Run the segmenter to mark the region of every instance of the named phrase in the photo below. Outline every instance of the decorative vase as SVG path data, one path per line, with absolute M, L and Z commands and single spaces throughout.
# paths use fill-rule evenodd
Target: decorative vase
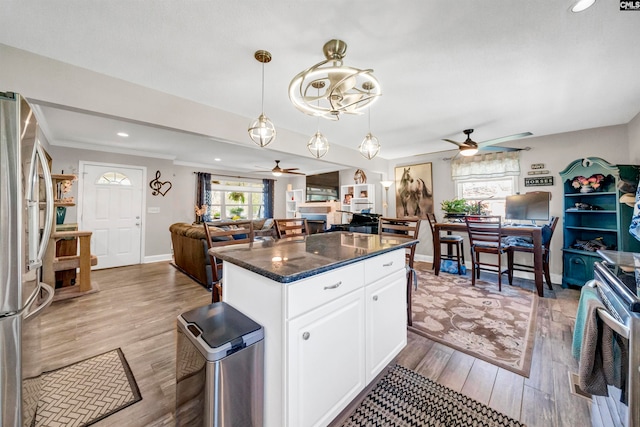
M 66 207 L 62 206 L 58 206 L 56 209 L 56 224 L 59 225 L 64 223 L 64 221 L 66 214 Z
M 580 189 L 580 193 L 589 193 L 594 191 L 594 188 L 589 185 L 582 185 Z

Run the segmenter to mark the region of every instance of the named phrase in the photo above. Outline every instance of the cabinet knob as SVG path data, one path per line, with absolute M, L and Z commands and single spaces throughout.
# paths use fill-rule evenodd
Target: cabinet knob
M 308 340 L 310 337 L 310 333 L 308 332 L 304 332 L 302 335 L 303 340 Z
M 392 266 L 393 265 L 393 261 L 391 261 L 391 262 L 383 264 L 383 268 L 384 267 Z
M 378 300 L 378 296 L 376 295 L 373 296 L 373 301 L 377 301 Z

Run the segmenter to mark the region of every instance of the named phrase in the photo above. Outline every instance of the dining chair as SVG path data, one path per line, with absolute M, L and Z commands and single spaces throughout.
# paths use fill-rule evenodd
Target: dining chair
M 550 243 L 557 224 L 559 219 L 559 217 L 552 216 L 548 224 L 542 227 L 542 244 L 543 248 L 542 265 L 545 280 L 549 289 L 553 289 L 550 276 L 550 269 L 549 265 L 550 257 Z M 514 263 L 514 252 L 534 253 L 534 249 L 533 245 L 518 245 L 518 241 L 516 238 L 510 245 L 511 250 L 508 253 L 508 267 L 511 272 L 509 284 L 512 285 L 513 273 L 514 270 L 529 272 L 536 272 L 533 265 Z
M 253 221 L 237 221 L 233 226 L 227 229 L 222 229 L 215 227 L 215 231 L 211 230 L 205 221 L 204 226 L 208 249 L 215 247 L 234 245 L 246 243 L 252 243 L 254 239 Z M 210 286 L 212 293 L 212 303 L 218 302 L 222 301 L 222 262 L 208 251 L 212 274 L 212 282 Z
M 379 236 L 396 237 L 418 240 L 418 238 L 421 220 L 417 218 L 397 218 L 379 217 L 378 232 Z M 412 324 L 412 283 L 417 287 L 417 276 L 414 267 L 414 262 L 416 243 L 405 248 L 405 257 L 407 272 L 407 322 L 410 327 Z
M 295 236 L 303 235 L 304 236 L 309 235 L 309 230 L 308 223 L 306 218 L 289 218 L 287 219 L 274 219 L 276 227 L 276 231 L 278 238 L 290 237 Z
M 511 273 L 513 272 L 508 268 L 502 269 L 502 255 L 506 253 L 510 250 L 510 246 L 503 244 L 501 233 L 502 226 L 500 216 L 485 216 L 481 217 L 465 218 L 471 247 L 472 269 L 472 286 L 475 286 L 476 278 L 479 279 L 481 270 L 496 272 L 498 275 L 498 287 L 501 292 L 501 280 L 502 274 L 507 273 L 509 278 L 509 284 L 512 280 Z M 480 254 L 491 255 L 496 255 L 497 259 L 496 263 L 480 260 Z
M 439 235 L 440 245 L 446 245 L 447 249 L 446 253 L 441 252 L 440 259 L 456 260 L 458 273 L 459 275 L 463 274 L 462 267 L 465 263 L 464 256 L 464 240 L 462 236 L 448 234 L 446 235 Z M 426 214 L 432 234 L 434 249 L 435 252 L 435 236 L 436 234 L 435 225 L 437 221 L 435 214 L 431 213 Z M 456 251 L 455 252 L 455 257 L 452 252 L 452 247 L 455 247 Z M 432 269 L 435 269 L 435 263 L 432 264 Z

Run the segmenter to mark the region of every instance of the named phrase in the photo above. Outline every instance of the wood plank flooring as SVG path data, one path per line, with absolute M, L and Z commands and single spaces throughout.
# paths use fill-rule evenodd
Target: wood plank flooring
M 53 370 L 118 347 L 122 348 L 141 390 L 143 400 L 99 422 L 94 426 L 157 426 L 174 425 L 175 389 L 176 318 L 181 312 L 210 303 L 211 294 L 166 262 L 92 271 L 92 279 L 99 284 L 100 292 L 75 299 L 56 302 L 41 316 L 43 337 L 42 350 L 44 370 Z M 408 344 L 398 357 L 399 363 L 449 387 L 472 397 L 532 427 L 591 426 L 591 411 L 587 400 L 570 394 L 568 371 L 577 372 L 577 365 L 571 356 L 571 340 L 579 292 L 554 286 L 554 291 L 545 290 L 545 298 L 539 298 L 534 351 L 530 378 L 523 377 L 412 333 L 408 333 Z M 532 282 L 521 280 L 514 284 L 534 291 Z M 491 275 L 483 273 L 482 280 L 490 280 Z M 429 268 L 429 264 L 417 263 L 420 268 Z M 594 420 L 594 425 L 602 425 L 601 420 Z

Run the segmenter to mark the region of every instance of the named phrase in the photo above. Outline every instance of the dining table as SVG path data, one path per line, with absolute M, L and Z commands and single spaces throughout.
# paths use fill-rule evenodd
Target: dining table
M 543 297 L 543 254 L 542 227 L 533 225 L 506 225 L 501 227 L 501 235 L 505 236 L 532 237 L 534 261 L 534 280 L 537 293 L 540 297 Z M 450 232 L 467 233 L 467 227 L 465 222 L 439 222 L 434 224 L 434 234 L 433 238 L 434 244 L 434 269 L 435 275 L 439 275 L 440 267 L 441 253 L 440 232 Z

